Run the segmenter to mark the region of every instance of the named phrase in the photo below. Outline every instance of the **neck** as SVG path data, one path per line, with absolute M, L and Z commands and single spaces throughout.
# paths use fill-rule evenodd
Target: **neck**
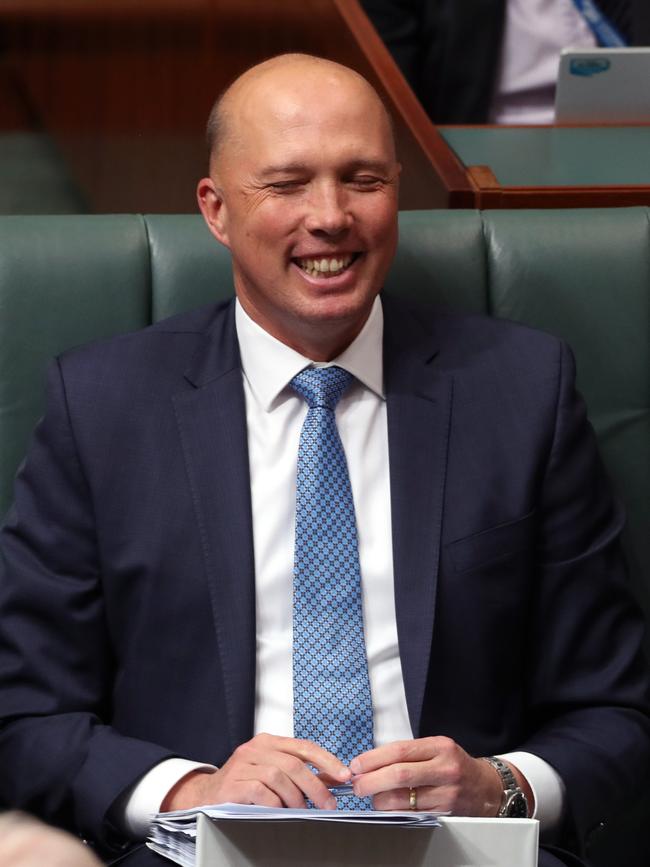
M 361 321 L 321 320 L 310 322 L 300 319 L 287 319 L 281 322 L 272 321 L 262 315 L 239 295 L 239 300 L 246 314 L 258 325 L 273 337 L 306 358 L 316 362 L 329 362 L 336 358 L 354 341 L 367 321 L 370 311 L 368 311 Z

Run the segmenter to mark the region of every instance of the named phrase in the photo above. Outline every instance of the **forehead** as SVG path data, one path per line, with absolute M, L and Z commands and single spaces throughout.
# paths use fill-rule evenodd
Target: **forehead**
M 277 161 L 279 157 L 291 162 L 305 154 L 326 157 L 336 154 L 339 159 L 364 159 L 393 161 L 394 153 L 390 124 L 380 100 L 364 80 L 350 74 L 329 71 L 303 74 L 269 76 L 243 89 L 229 107 L 232 140 L 239 157 L 246 157 L 256 162 Z

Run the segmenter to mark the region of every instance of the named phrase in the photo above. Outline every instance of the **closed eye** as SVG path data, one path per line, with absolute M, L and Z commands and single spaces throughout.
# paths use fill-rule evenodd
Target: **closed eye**
M 273 190 L 279 192 L 291 192 L 296 191 L 304 186 L 303 180 L 293 179 L 291 180 L 279 181 L 268 184 L 268 187 Z
M 385 179 L 377 176 L 367 175 L 355 175 L 345 182 L 355 187 L 360 190 L 367 191 L 372 191 L 384 186 L 387 183 Z

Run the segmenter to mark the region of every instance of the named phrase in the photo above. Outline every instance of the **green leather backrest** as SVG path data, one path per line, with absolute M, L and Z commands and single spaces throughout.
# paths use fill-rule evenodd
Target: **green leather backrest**
M 577 356 L 579 386 L 585 395 L 609 471 L 629 511 L 628 551 L 637 591 L 650 612 L 650 528 L 647 524 L 650 498 L 650 226 L 648 209 L 514 211 L 428 211 L 403 213 L 400 218 L 400 247 L 385 289 L 390 292 L 408 294 L 451 307 L 515 319 L 555 333 L 569 341 Z M 108 216 L 0 217 L 0 516 L 10 502 L 13 476 L 41 410 L 43 373 L 47 360 L 68 347 L 119 332 L 137 329 L 168 315 L 233 294 L 229 253 L 214 241 L 199 216 Z

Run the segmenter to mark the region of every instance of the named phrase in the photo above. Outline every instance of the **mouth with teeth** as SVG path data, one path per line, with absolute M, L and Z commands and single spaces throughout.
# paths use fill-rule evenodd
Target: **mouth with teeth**
M 358 258 L 359 254 L 347 254 L 343 255 L 317 258 L 308 257 L 295 258 L 293 261 L 307 274 L 312 277 L 318 277 L 329 278 L 337 276 L 347 270 L 354 261 Z

